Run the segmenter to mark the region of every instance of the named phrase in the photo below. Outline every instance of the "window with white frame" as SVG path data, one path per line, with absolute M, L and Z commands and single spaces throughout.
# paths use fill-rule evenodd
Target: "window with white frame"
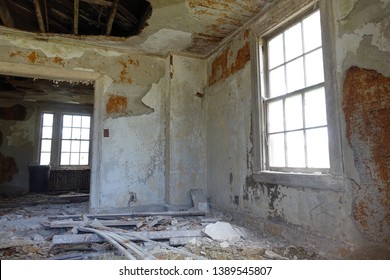
M 47 112 L 42 113 L 40 146 L 39 157 L 39 163 L 42 165 L 50 164 L 56 166 L 88 166 L 89 164 L 91 125 L 91 116 L 89 115 L 74 113 Z
M 265 144 L 264 154 L 265 158 L 264 165 L 265 170 L 277 171 L 318 172 L 327 173 L 330 167 L 326 100 L 322 41 L 320 16 L 320 12 L 316 11 L 304 17 L 268 38 L 263 45 L 263 61 L 261 68 L 264 84 L 262 93 L 264 125 L 263 143 Z

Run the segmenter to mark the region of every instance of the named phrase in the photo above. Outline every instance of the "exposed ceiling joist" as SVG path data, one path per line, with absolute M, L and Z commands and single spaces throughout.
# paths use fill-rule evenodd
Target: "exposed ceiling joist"
M 96 4 L 97 5 L 110 7 L 113 6 L 113 3 L 109 1 L 101 0 L 82 0 L 80 1 L 92 4 Z
M 79 17 L 79 0 L 74 0 L 74 28 L 73 33 L 76 35 L 78 35 Z
M 107 23 L 106 34 L 108 37 L 111 34 L 112 28 L 115 18 L 118 8 L 119 4 L 119 0 L 114 0 L 112 10 L 111 8 L 111 13 L 109 19 Z
M 45 33 L 45 27 L 43 18 L 41 9 L 39 0 L 34 0 L 34 4 L 37 18 L 39 26 L 40 32 Z
M 0 17 L 3 22 L 5 26 L 13 28 L 14 26 L 14 22 L 12 17 L 9 11 L 6 3 L 5 0 L 0 0 Z

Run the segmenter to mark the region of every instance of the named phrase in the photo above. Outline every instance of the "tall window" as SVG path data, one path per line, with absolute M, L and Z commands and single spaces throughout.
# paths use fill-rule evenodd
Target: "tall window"
M 91 132 L 91 115 L 71 114 L 65 114 L 58 112 L 53 113 L 42 113 L 41 130 L 41 134 L 39 158 L 39 163 L 42 165 L 50 164 L 56 166 L 80 166 L 89 165 L 90 138 Z
M 264 53 L 264 62 L 262 69 L 265 82 L 265 89 L 263 93 L 265 115 L 265 136 L 266 152 L 265 169 L 279 171 L 299 171 L 308 172 L 321 170 L 325 172 L 330 167 L 329 158 L 328 131 L 325 94 L 323 57 L 321 31 L 320 12 L 316 11 L 271 37 L 266 42 Z
M 43 113 L 42 116 L 42 127 L 41 131 L 40 152 L 40 165 L 46 165 L 50 164 L 51 160 L 52 136 L 53 138 L 53 116 L 55 116 L 51 113 Z
M 90 141 L 90 116 L 72 115 L 63 115 L 62 129 L 61 146 L 61 154 L 60 165 L 88 165 L 89 151 Z

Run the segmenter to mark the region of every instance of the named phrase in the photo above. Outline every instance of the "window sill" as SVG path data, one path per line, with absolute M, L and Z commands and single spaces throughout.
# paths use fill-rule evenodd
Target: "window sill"
M 292 173 L 269 171 L 262 171 L 254 174 L 254 178 L 256 182 L 261 183 L 276 184 L 289 187 L 302 188 L 314 189 L 319 190 L 328 190 L 344 192 L 344 180 L 342 176 L 338 176 L 329 174 L 314 174 L 296 173 Z

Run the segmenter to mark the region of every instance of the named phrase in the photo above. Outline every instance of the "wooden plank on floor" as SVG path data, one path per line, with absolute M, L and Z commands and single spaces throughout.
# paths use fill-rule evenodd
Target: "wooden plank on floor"
M 207 214 L 203 211 L 197 210 L 188 210 L 184 211 L 177 211 L 155 212 L 136 212 L 130 213 L 108 214 L 98 214 L 76 215 L 69 215 L 51 216 L 47 218 L 50 220 L 73 219 L 77 219 L 80 220 L 84 217 L 91 219 L 100 219 L 98 220 L 110 219 L 131 218 L 136 217 L 159 216 L 168 216 L 172 217 L 187 216 L 204 216 Z
M 173 231 L 139 232 L 130 232 L 132 231 L 127 232 L 133 236 L 129 240 L 134 241 L 140 240 L 140 238 L 145 238 L 153 240 L 164 240 L 173 238 L 196 237 L 202 237 L 203 235 L 202 230 L 187 230 L 185 231 Z M 66 234 L 64 235 L 54 235 L 52 241 L 54 245 L 67 244 L 76 244 L 89 243 L 104 242 L 105 240 L 99 236 L 95 234 Z
M 49 227 L 52 228 L 69 228 L 81 226 L 85 226 L 89 222 L 79 221 L 60 220 L 56 221 L 53 221 L 49 222 Z M 131 226 L 135 226 L 140 222 L 138 221 L 131 221 L 111 220 L 100 220 L 99 222 L 103 225 L 109 227 L 119 226 L 120 227 Z

